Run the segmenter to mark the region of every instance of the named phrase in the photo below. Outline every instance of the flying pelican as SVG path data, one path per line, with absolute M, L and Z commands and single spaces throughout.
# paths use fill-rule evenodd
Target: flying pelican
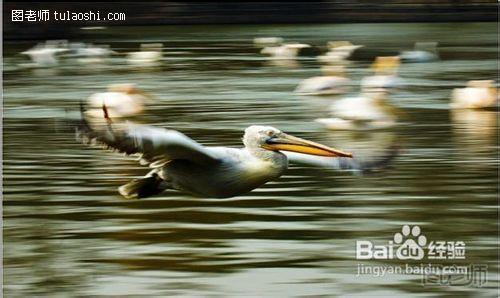
M 473 80 L 468 82 L 466 88 L 458 88 L 454 89 L 452 93 L 452 97 L 450 107 L 454 109 L 475 109 L 494 108 L 498 106 L 498 98 L 497 91 L 493 84 L 493 80 Z
M 90 96 L 87 101 L 87 104 L 90 109 L 86 111 L 86 115 L 93 118 L 101 119 L 105 116 L 101 107 L 106 104 L 108 111 L 109 118 L 118 118 L 138 115 L 144 111 L 146 103 L 152 99 L 152 96 L 139 88 L 134 84 L 124 83 L 126 84 L 113 84 L 108 86 L 107 92 L 96 93 Z
M 366 77 L 361 80 L 361 86 L 363 90 L 368 91 L 376 91 L 379 89 L 393 89 L 398 87 L 402 85 L 402 81 L 397 75 L 397 71 L 399 67 L 400 63 L 400 56 L 387 56 L 383 57 L 377 57 L 371 67 L 374 71 L 374 75 Z
M 141 50 L 136 52 L 131 52 L 127 54 L 127 60 L 129 64 L 141 66 L 155 66 L 159 63 L 162 58 L 162 50 L 163 44 L 159 43 L 151 43 L 147 44 L 141 44 L 140 46 Z
M 365 92 L 357 97 L 352 97 L 344 98 L 333 103 L 330 108 L 331 118 L 324 118 L 316 119 L 315 121 L 324 125 L 329 129 L 338 130 L 354 130 L 381 129 L 390 127 L 395 125 L 397 120 L 395 110 L 387 104 L 387 92 L 380 90 L 379 91 Z
M 270 55 L 273 59 L 295 59 L 299 53 L 301 49 L 311 47 L 311 46 L 307 44 L 297 43 L 287 43 L 279 46 L 270 46 L 266 47 L 261 50 L 261 53 L 264 54 Z
M 303 80 L 304 81 L 300 82 L 295 91 L 296 92 L 303 95 L 324 95 L 341 94 L 345 93 L 349 91 L 350 87 L 351 80 L 345 76 L 345 71 L 343 66 L 325 66 L 321 68 L 325 75 L 321 76 L 317 76 Z
M 106 106 L 102 106 L 107 124 L 98 129 L 90 126 L 83 116 L 79 131 L 80 137 L 87 143 L 99 143 L 108 148 L 127 154 L 140 154 L 140 163 L 153 169 L 144 177 L 132 181 L 118 188 L 119 193 L 127 198 L 142 198 L 157 194 L 166 189 L 172 189 L 202 197 L 226 198 L 244 194 L 282 175 L 288 167 L 288 162 L 296 162 L 324 166 L 332 168 L 368 171 L 385 163 L 392 158 L 394 154 L 374 163 L 362 163 L 353 158 L 352 154 L 317 143 L 289 135 L 273 127 L 267 126 L 251 126 L 246 129 L 243 139 L 244 148 L 240 149 L 224 147 L 206 147 L 177 131 L 130 123 L 113 124 L 108 115 Z
M 437 48 L 438 42 L 416 42 L 414 48 L 414 50 L 410 51 L 403 51 L 399 56 L 403 62 L 427 62 L 437 60 L 439 59 Z

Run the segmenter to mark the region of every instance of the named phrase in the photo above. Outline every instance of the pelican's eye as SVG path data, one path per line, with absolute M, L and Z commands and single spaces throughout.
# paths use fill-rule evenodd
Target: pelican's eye
M 266 134 L 270 137 L 274 136 L 275 134 L 276 133 L 272 130 L 268 130 L 267 132 L 266 130 Z

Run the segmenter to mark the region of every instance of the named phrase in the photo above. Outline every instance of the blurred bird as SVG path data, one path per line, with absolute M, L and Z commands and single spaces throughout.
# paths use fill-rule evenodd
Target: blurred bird
M 348 97 L 335 102 L 331 105 L 330 110 L 331 118 L 324 118 L 316 119 L 315 121 L 324 125 L 329 129 L 338 130 L 366 130 L 387 128 L 395 125 L 397 120 L 395 109 L 392 108 L 387 102 L 387 93 L 381 90 L 379 91 L 365 92 L 357 97 Z
M 362 45 L 355 45 L 348 41 L 330 41 L 327 45 L 329 51 L 324 54 L 317 57 L 318 62 L 334 64 L 345 63 L 348 58 L 352 55 L 354 51 L 364 46 Z
M 393 89 L 402 86 L 402 80 L 397 76 L 397 72 L 400 64 L 400 58 L 397 56 L 387 56 L 385 57 L 377 57 L 371 67 L 374 71 L 374 75 L 365 77 L 361 80 L 361 86 L 363 90 L 369 92 L 373 91 Z
M 450 107 L 454 109 L 477 109 L 494 108 L 498 107 L 498 99 L 497 90 L 495 86 L 493 85 L 494 81 L 492 80 L 472 80 L 467 83 L 467 87 L 463 88 L 457 88 L 453 90 L 451 100 Z
M 126 58 L 128 63 L 133 65 L 140 66 L 155 66 L 161 61 L 162 57 L 162 52 L 163 44 L 159 43 L 150 43 L 146 44 L 141 44 L 140 47 L 141 51 L 133 52 L 128 53 Z
M 197 196 L 224 198 L 241 195 L 281 176 L 288 167 L 288 162 L 295 162 L 323 166 L 336 169 L 345 169 L 362 172 L 380 168 L 387 164 L 395 155 L 392 151 L 380 160 L 364 163 L 352 158 L 352 154 L 314 142 L 292 136 L 270 126 L 251 126 L 246 129 L 243 139 L 244 148 L 240 149 L 224 147 L 206 147 L 177 131 L 129 123 L 113 124 L 108 116 L 106 105 L 103 109 L 107 123 L 99 128 L 91 127 L 83 117 L 79 133 L 86 143 L 100 143 L 108 148 L 127 154 L 139 154 L 141 163 L 153 169 L 144 177 L 132 181 L 118 188 L 119 193 L 128 198 L 141 198 L 157 194 L 166 189 L 174 189 Z
M 349 91 L 350 87 L 351 80 L 345 76 L 345 68 L 342 66 L 335 66 L 332 65 L 328 66 L 324 66 L 321 68 L 325 76 L 318 76 L 306 79 L 299 83 L 295 91 L 296 92 L 303 95 L 324 95 L 341 94 L 345 93 Z
M 152 96 L 139 88 L 134 84 L 113 84 L 108 86 L 107 92 L 96 93 L 90 96 L 87 101 L 88 110 L 86 111 L 86 115 L 95 119 L 104 119 L 104 114 L 102 108 L 104 104 L 108 111 L 108 116 L 111 118 L 118 118 L 135 116 L 143 112 L 147 102 L 151 100 Z
M 70 43 L 69 48 L 70 52 L 64 56 L 69 57 L 77 58 L 77 62 L 84 64 L 103 63 L 108 56 L 112 55 L 117 53 L 109 49 L 109 45 L 98 45 L 88 44 L 77 42 L 79 43 Z
M 253 43 L 257 46 L 275 46 L 283 43 L 284 39 L 280 37 L 259 37 L 253 39 Z
M 494 140 L 498 133 L 498 116 L 497 112 L 484 109 L 451 109 L 450 118 L 455 133 L 461 140 L 462 144 L 468 144 L 477 151 L 481 151 L 491 146 L 496 146 L 492 143 L 498 143 Z M 471 156 L 475 156 L 475 154 L 471 154 Z
M 410 51 L 405 51 L 401 52 L 399 56 L 403 62 L 427 62 L 434 61 L 439 59 L 437 48 L 438 42 L 416 42 L 414 48 L 414 50 Z
M 65 44 L 59 41 L 46 41 L 48 42 L 38 44 L 34 47 L 26 51 L 21 52 L 21 54 L 29 56 L 33 63 L 28 66 L 43 67 L 49 67 L 58 65 L 58 60 L 56 56 L 58 54 L 68 51 L 68 49 Z
M 271 58 L 276 59 L 295 59 L 299 53 L 301 49 L 307 48 L 311 47 L 311 46 L 307 44 L 297 43 L 287 43 L 279 46 L 270 46 L 266 47 L 261 50 L 261 53 L 264 54 L 271 56 Z

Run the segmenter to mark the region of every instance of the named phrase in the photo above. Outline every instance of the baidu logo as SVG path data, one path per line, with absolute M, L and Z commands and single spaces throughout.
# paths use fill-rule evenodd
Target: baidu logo
M 401 233 L 396 233 L 394 236 L 394 243 L 401 245 L 396 251 L 396 258 L 402 260 L 409 260 L 407 259 L 419 260 L 423 259 L 425 254 L 423 249 L 427 242 L 427 238 L 421 234 L 421 230 L 419 226 L 415 226 L 411 227 L 407 225 L 403 225 Z
M 465 259 L 465 243 L 462 241 L 431 241 L 429 244 L 427 237 L 423 234 L 421 228 L 417 225 L 413 226 L 405 225 L 401 229 L 401 231 L 394 234 L 393 239 L 384 245 L 375 245 L 372 241 L 366 240 L 360 240 L 356 241 L 356 259 L 361 260 L 378 259 L 421 260 L 426 256 L 430 259 Z

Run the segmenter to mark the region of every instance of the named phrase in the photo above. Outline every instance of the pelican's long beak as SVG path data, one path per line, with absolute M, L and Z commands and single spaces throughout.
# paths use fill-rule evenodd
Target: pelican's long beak
M 333 157 L 346 157 L 353 158 L 352 153 L 345 152 L 314 142 L 303 139 L 282 133 L 280 135 L 270 139 L 266 141 L 266 144 L 262 147 L 267 150 L 280 151 L 278 150 L 288 151 L 312 155 L 324 156 Z

